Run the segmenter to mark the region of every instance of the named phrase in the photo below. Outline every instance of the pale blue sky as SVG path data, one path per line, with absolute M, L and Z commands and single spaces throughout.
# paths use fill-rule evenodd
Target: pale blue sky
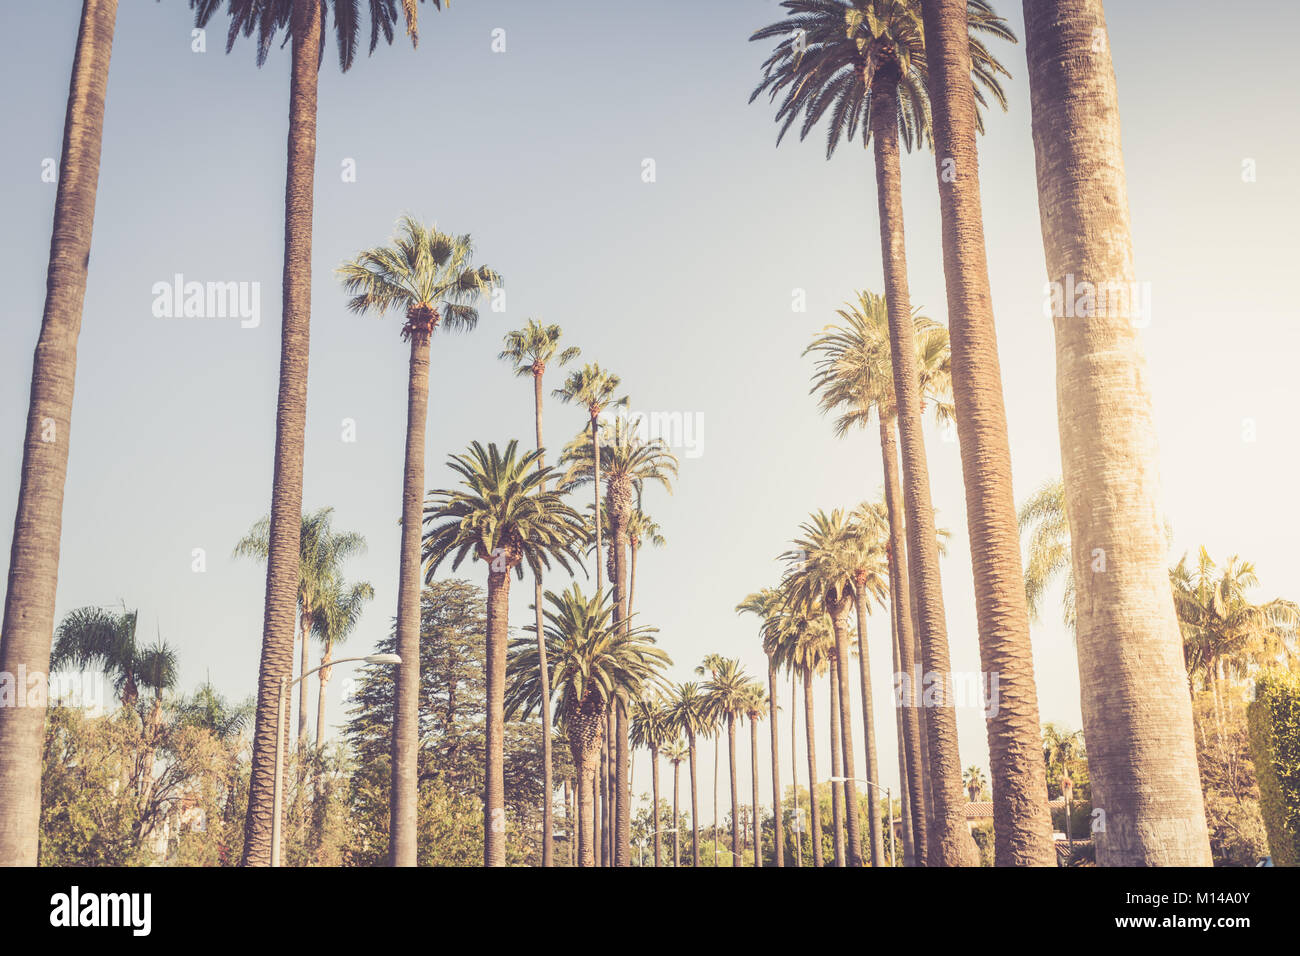
M 646 501 L 670 542 L 639 563 L 637 605 L 675 660 L 678 680 L 708 651 L 738 656 L 756 676 L 765 670 L 754 621 L 731 612 L 746 593 L 778 580 L 777 555 L 810 510 L 851 504 L 880 492 L 879 453 L 869 433 L 838 442 L 806 394 L 810 365 L 799 352 L 855 288 L 881 289 L 871 160 L 852 147 L 825 163 L 819 135 L 775 149 L 770 106 L 745 104 L 765 51 L 745 38 L 780 12 L 763 0 L 673 0 L 658 4 L 463 2 L 440 14 L 423 8 L 421 48 L 382 49 L 340 77 L 331 54 L 321 77 L 305 507 L 335 506 L 337 526 L 366 534 L 371 551 L 352 567 L 378 594 L 349 650 L 365 651 L 394 614 L 407 365 L 396 321 L 351 317 L 330 270 L 358 248 L 385 240 L 402 211 L 475 236 L 480 257 L 506 276 L 508 312 L 486 312 L 476 333 L 435 339 L 430 387 L 428 486 L 450 483 L 444 460 L 471 440 L 532 442 L 531 390 L 496 360 L 502 334 L 533 316 L 563 325 L 569 343 L 622 376 L 636 408 L 703 415 L 703 456 L 684 461 L 676 495 L 651 490 Z M 98 207 L 80 350 L 57 610 L 124 600 L 180 649 L 185 688 L 207 675 L 236 697 L 254 689 L 262 617 L 263 569 L 228 558 L 233 543 L 269 506 L 277 372 L 288 54 L 278 49 L 260 71 L 248 46 L 223 54 L 224 29 L 209 32 L 207 53 L 193 53 L 186 3 L 122 0 L 110 79 Z M 1139 278 L 1151 284 L 1155 319 L 1146 333 L 1175 555 L 1204 543 L 1218 559 L 1235 552 L 1258 562 L 1262 596 L 1297 596 L 1295 449 L 1289 420 L 1300 399 L 1293 367 L 1300 345 L 1294 284 L 1300 188 L 1295 8 L 1256 0 L 1240 3 L 1233 18 L 1255 24 L 1248 50 L 1221 36 L 1217 3 L 1110 2 Z M 14 507 L 31 360 L 42 308 L 54 186 L 41 182 L 41 160 L 58 155 L 79 2 L 4 5 L 0 77 L 5 89 L 0 179 L 7 315 L 0 342 L 0 505 L 6 529 Z M 1018 500 L 1059 471 L 1051 330 L 1041 311 L 1044 277 L 1022 47 L 999 49 L 1012 73 L 1009 114 L 992 116 L 980 150 L 986 225 Z M 954 535 L 943 571 L 954 669 L 979 669 L 958 449 L 934 431 L 929 449 L 934 499 Z M 919 154 L 903 163 L 912 302 L 946 319 L 932 158 Z M 235 320 L 154 319 L 151 286 L 178 273 L 194 280 L 261 282 L 262 325 L 243 330 Z M 1052 612 L 1033 631 L 1042 718 L 1080 726 L 1074 646 Z M 887 614 L 871 620 L 883 782 L 897 778 L 889 698 Z M 959 711 L 962 763 L 988 765 L 983 720 L 973 708 Z M 550 402 L 547 443 L 556 448 L 581 425 L 581 412 Z M 531 587 L 517 587 L 512 614 L 523 624 Z M 191 572 L 191 549 L 207 549 L 207 573 Z M 341 442 L 342 419 L 357 420 L 358 442 Z M 807 312 L 791 312 L 793 289 L 807 290 Z M 643 159 L 656 160 L 657 182 L 641 182 Z M 506 53 L 491 52 L 493 29 L 506 30 Z M 340 181 L 344 159 L 356 160 L 357 182 Z M 1242 183 L 1245 158 L 1256 160 L 1258 182 Z M 998 7 L 1021 31 L 1019 3 Z M 1252 419 L 1257 439 L 1243 442 L 1243 420 Z

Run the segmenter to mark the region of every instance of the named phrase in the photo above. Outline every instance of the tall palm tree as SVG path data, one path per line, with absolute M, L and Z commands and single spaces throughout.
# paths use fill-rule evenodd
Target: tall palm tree
M 777 113 L 782 137 L 802 114 L 801 139 L 830 111 L 827 133 L 828 159 L 841 139 L 854 140 L 860 128 L 863 142 L 874 145 L 880 235 L 903 468 L 910 566 L 927 672 L 948 676 L 950 665 L 927 463 L 922 433 L 920 388 L 911 343 L 913 333 L 903 230 L 900 148 L 930 140 L 926 52 L 918 7 L 910 0 L 785 0 L 788 17 L 755 32 L 750 40 L 784 37 L 764 64 L 764 76 L 750 100 L 766 91 L 772 100 L 782 97 Z M 926 715 L 937 832 L 928 839 L 930 858 L 937 865 L 972 865 L 978 862 L 963 811 L 955 712 L 946 689 L 946 676 L 940 683 L 941 699 Z M 971 81 L 1006 108 L 998 77 L 1006 71 L 981 44 L 972 44 Z M 976 34 L 1003 34 L 1005 22 L 976 2 L 969 5 L 968 29 Z
M 349 585 L 336 580 L 323 597 L 323 601 L 313 616 L 313 632 L 322 646 L 321 668 L 318 673 L 318 699 L 316 729 L 316 745 L 318 750 L 324 743 L 326 687 L 332 675 L 331 661 L 334 646 L 343 641 L 355 630 L 366 604 L 374 598 L 374 589 L 367 581 Z
M 766 588 L 749 595 L 735 609 L 737 613 L 750 613 L 760 617 L 760 631 L 764 651 L 768 659 L 768 693 L 774 829 L 774 866 L 784 867 L 784 829 L 780 775 L 777 680 L 779 645 L 782 634 L 781 597 L 776 589 Z M 792 724 L 794 719 L 793 710 L 791 716 Z
M 578 357 L 580 349 L 574 346 L 560 350 L 561 329 L 557 324 L 545 325 L 530 317 L 523 329 L 509 331 L 505 337 L 505 346 L 497 358 L 511 362 L 516 377 L 532 377 L 534 397 L 536 447 L 544 453 L 538 457 L 538 467 L 545 467 L 543 431 L 543 378 L 548 365 L 554 363 L 562 367 Z M 553 867 L 553 798 L 551 734 L 543 734 L 543 841 L 542 866 Z M 539 655 L 539 676 L 543 683 L 540 695 L 540 716 L 543 727 L 550 726 L 550 698 L 543 626 L 543 580 L 538 576 L 534 583 L 535 628 Z M 546 491 L 544 482 L 538 491 Z
M 673 765 L 673 868 L 680 867 L 680 815 L 678 806 L 680 767 L 681 763 L 687 760 L 689 755 L 688 750 L 678 736 L 661 747 L 662 754 Z M 672 732 L 671 715 L 665 706 L 664 714 L 670 733 Z
M 976 139 L 980 127 L 978 93 L 970 78 L 976 61 L 996 68 L 981 39 L 972 35 L 971 22 L 977 17 L 986 35 L 1015 44 L 1015 35 L 984 0 L 920 0 L 926 42 L 932 128 L 942 223 L 942 245 L 952 348 L 952 375 L 957 434 L 961 453 L 982 669 L 999 675 L 999 706 L 987 719 L 994 807 L 995 861 L 1002 866 L 1056 866 L 1044 771 L 1032 747 L 1040 728 L 1028 617 L 1024 595 L 1009 442 L 984 237 Z
M 311 300 L 311 257 L 319 68 L 324 58 L 327 4 L 313 0 L 225 0 L 230 21 L 226 46 L 229 53 L 241 33 L 245 38 L 256 36 L 256 59 L 261 67 L 281 33 L 292 41 L 290 76 L 283 271 L 283 309 L 266 594 L 243 865 L 270 865 L 278 701 L 282 679 L 291 675 L 299 549 L 295 540 L 301 518 Z M 331 0 L 340 70 L 347 72 L 355 57 L 360 19 L 360 0 Z M 371 2 L 371 53 L 378 45 L 380 33 L 391 44 L 399 16 L 395 2 Z M 197 27 L 205 27 L 222 6 L 222 0 L 190 0 Z M 416 0 L 402 0 L 401 12 L 413 44 L 418 41 Z
M 1082 714 L 1094 805 L 1106 810 L 1106 830 L 1096 835 L 1098 865 L 1209 865 L 1211 861 L 1179 629 L 1165 564 L 1166 542 L 1160 518 L 1156 438 L 1148 379 L 1136 324 L 1135 276 L 1116 87 L 1101 0 L 1035 0 L 1023 4 L 1039 204 L 1050 291 L 1076 293 L 1084 282 L 1107 293 L 1081 302 L 1083 316 L 1054 294 L 1057 391 L 1063 473 L 1073 557 Z
M 837 508 L 829 514 L 817 511 L 800 527 L 801 537 L 793 541 L 793 549 L 781 555 L 788 567 L 782 585 L 788 602 L 799 611 L 810 614 L 823 610 L 829 620 L 834 638 L 834 652 L 832 660 L 833 696 L 840 701 L 837 732 L 841 753 L 847 839 L 847 866 L 862 866 L 850 708 L 850 693 L 847 663 L 849 658 L 848 611 L 856 592 L 857 570 L 865 559 L 856 543 L 857 537 L 845 513 Z M 832 754 L 833 769 L 836 755 Z
M 718 715 L 709 709 L 710 734 L 714 743 L 713 770 L 713 836 L 712 843 L 714 852 L 712 865 L 716 868 L 718 864 L 719 840 L 718 790 L 720 767 L 720 738 L 722 722 L 718 720 Z M 712 678 L 718 674 L 727 660 L 722 654 L 710 653 L 693 669 L 697 676 Z M 707 681 L 705 691 L 707 699 Z
M 712 671 L 712 675 L 704 687 L 709 714 L 714 722 L 720 727 L 725 724 L 728 738 L 730 794 L 731 800 L 731 827 L 733 866 L 740 866 L 742 858 L 736 755 L 736 720 L 745 716 L 751 679 L 744 671 L 737 659 L 722 659 Z M 717 828 L 715 824 L 715 846 L 717 841 Z
M 350 299 L 347 307 L 356 314 L 402 312 L 406 318 L 400 335 L 410 346 L 407 404 L 407 428 L 403 477 L 397 625 L 397 654 L 412 665 L 399 666 L 394 703 L 390 845 L 389 863 L 393 866 L 416 866 L 416 847 L 420 599 L 420 516 L 424 490 L 430 339 L 435 330 L 472 331 L 480 318 L 475 304 L 483 293 L 502 281 L 491 267 L 475 265 L 472 238 L 443 233 L 404 215 L 390 245 L 365 250 L 336 270 Z
M 560 595 L 548 591 L 544 631 L 551 671 L 549 686 L 556 699 L 555 714 L 566 730 L 579 779 L 579 866 L 595 866 L 594 804 L 601 726 L 610 701 L 616 697 L 635 700 L 664 686 L 661 671 L 672 662 L 653 642 L 653 629 L 614 623 L 612 605 L 599 593 L 587 597 L 576 584 Z M 508 674 L 512 681 L 505 701 L 509 713 L 527 717 L 541 704 L 540 662 L 535 640 L 524 638 L 513 641 Z
M 423 550 L 426 583 L 449 557 L 454 572 L 467 557 L 488 564 L 486 692 L 486 765 L 484 783 L 485 866 L 505 865 L 504 755 L 504 700 L 507 657 L 510 574 L 523 578 L 525 565 L 535 576 L 554 562 L 569 572 L 584 534 L 581 516 L 567 505 L 559 492 L 538 490 L 552 469 L 535 466 L 540 449 L 519 456 L 513 439 L 504 448 L 472 442 L 467 454 L 452 456 L 447 465 L 462 478 L 461 488 L 433 490 L 425 504 Z
M 714 729 L 710 716 L 706 697 L 696 682 L 685 682 L 675 687 L 670 695 L 666 705 L 670 716 L 671 727 L 686 738 L 688 754 L 691 793 L 692 867 L 700 867 L 697 768 L 697 736 L 711 734 Z
M 633 746 L 641 747 L 649 751 L 651 759 L 654 832 L 654 867 L 660 867 L 662 863 L 659 805 L 659 762 L 660 750 L 668 741 L 672 733 L 660 699 L 643 697 L 633 701 L 630 728 L 630 740 Z
M 971 765 L 964 771 L 963 782 L 969 798 L 970 802 L 977 802 L 987 783 L 983 770 L 977 765 Z
M 750 724 L 751 738 L 751 770 L 754 867 L 762 867 L 762 845 L 759 794 L 758 749 L 758 723 L 765 715 L 770 705 L 768 694 L 758 681 L 750 681 L 745 688 L 743 714 Z
M 611 577 L 616 623 L 628 619 L 630 600 L 628 582 L 630 540 L 629 529 L 634 500 L 638 501 L 646 484 L 655 481 L 671 494 L 673 480 L 677 475 L 678 462 L 661 439 L 641 440 L 627 419 L 619 418 L 599 430 L 599 440 L 589 444 L 580 436 L 565 447 L 560 463 L 568 466 L 561 484 L 567 490 L 589 481 L 598 487 L 603 475 L 606 490 L 604 511 L 609 520 Z M 631 866 L 628 719 L 620 701 L 614 701 L 614 784 L 614 866 Z M 600 504 L 592 506 L 596 512 L 597 529 L 601 527 Z M 599 448 L 600 462 L 594 459 Z
M 63 496 L 66 479 L 78 339 L 82 317 L 98 182 L 106 90 L 118 0 L 84 0 L 68 93 L 47 275 L 47 292 L 33 366 L 0 642 L 0 672 L 42 674 L 49 669 L 60 549 Z M 38 856 L 42 754 L 45 731 L 45 701 L 32 706 L 0 708 L 0 832 L 0 865 L 36 866 Z
M 348 559 L 365 553 L 367 543 L 361 534 L 350 532 L 335 532 L 332 525 L 333 508 L 327 507 L 302 515 L 299 545 L 297 600 L 301 646 L 300 675 L 308 670 L 309 639 L 321 609 L 328 607 L 327 595 L 336 587 L 341 574 L 341 564 Z M 263 516 L 235 546 L 233 557 L 248 557 L 264 562 L 269 561 L 271 518 Z M 305 742 L 307 733 L 307 681 L 302 681 L 299 688 L 298 717 L 298 739 L 300 746 Z

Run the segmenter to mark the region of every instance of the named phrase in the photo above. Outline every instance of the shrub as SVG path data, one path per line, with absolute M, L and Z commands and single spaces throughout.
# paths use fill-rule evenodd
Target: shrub
M 1300 865 L 1300 676 L 1273 670 L 1260 675 L 1255 681 L 1255 700 L 1248 706 L 1248 722 L 1251 746 L 1260 793 L 1260 808 L 1274 865 Z

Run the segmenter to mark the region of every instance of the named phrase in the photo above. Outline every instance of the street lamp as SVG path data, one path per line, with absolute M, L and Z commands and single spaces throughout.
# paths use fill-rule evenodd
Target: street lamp
M 895 852 L 894 822 L 891 791 L 889 787 L 881 787 L 873 781 L 858 777 L 833 776 L 828 779 L 832 782 L 845 782 L 851 780 L 879 790 L 883 789 L 885 793 L 889 810 L 890 849 L 892 866 L 896 859 Z
M 277 724 L 272 832 L 271 867 L 279 867 L 281 852 L 281 816 L 283 783 L 282 778 L 282 765 L 284 760 L 285 704 L 289 689 L 324 668 L 352 662 L 362 662 L 373 664 L 401 665 L 401 657 L 395 654 L 372 654 L 367 656 L 344 658 L 322 664 L 290 681 L 287 675 L 281 678 Z

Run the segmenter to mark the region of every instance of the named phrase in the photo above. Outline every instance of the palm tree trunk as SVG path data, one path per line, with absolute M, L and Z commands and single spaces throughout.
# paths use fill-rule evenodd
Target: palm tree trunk
M 303 748 L 307 738 L 308 722 L 307 718 L 308 696 L 308 681 L 300 680 L 299 687 L 298 718 L 297 735 L 299 750 Z M 309 646 L 312 618 L 310 614 L 302 613 L 300 617 L 301 642 L 299 672 L 299 678 L 309 670 Z
M 696 753 L 696 742 L 694 734 L 689 734 L 689 769 L 691 792 L 692 850 L 692 864 L 694 868 L 699 868 L 700 864 L 699 855 L 699 838 Z
M 798 787 L 797 746 L 797 709 L 796 678 L 795 669 L 791 667 L 791 747 L 792 791 L 795 813 L 799 813 L 799 805 L 797 791 Z M 795 863 L 797 867 L 802 868 L 802 832 L 795 832 L 794 841 L 796 858 Z
M 890 330 L 892 364 L 904 474 L 904 497 L 908 533 L 909 567 L 917 597 L 925 671 L 939 682 L 934 707 L 927 707 L 926 720 L 930 749 L 933 832 L 926 833 L 931 865 L 976 865 L 978 860 L 966 825 L 955 712 L 951 698 L 949 653 L 937 549 L 937 540 L 922 427 L 913 324 L 907 278 L 898 140 L 897 90 L 899 75 L 897 64 L 880 69 L 871 93 L 872 137 L 874 141 L 882 255 Z
M 318 672 L 318 701 L 316 731 L 316 744 L 318 749 L 322 747 L 324 742 L 326 699 L 326 687 L 332 675 L 332 669 L 328 665 L 332 659 L 332 644 L 327 644 L 322 655 L 322 668 Z
M 876 727 L 874 717 L 867 636 L 866 611 L 867 596 L 863 585 L 859 583 L 855 595 L 855 604 L 857 611 L 858 639 L 866 763 L 864 772 L 868 781 L 867 792 L 869 812 L 867 824 L 872 867 L 884 866 L 884 860 L 878 800 L 880 788 L 876 746 Z
M 727 716 L 727 729 L 729 749 L 729 776 L 731 803 L 731 830 L 733 867 L 739 867 L 742 862 L 742 847 L 739 814 L 738 781 L 737 783 L 735 716 Z
M 915 866 L 914 838 L 911 799 L 909 785 L 909 754 L 906 745 L 906 727 L 902 702 L 903 698 L 896 690 L 897 702 L 895 710 L 897 749 L 900 785 L 900 817 L 903 847 L 903 866 L 908 867 Z M 893 599 L 898 590 L 891 560 L 891 622 L 893 667 L 896 682 L 901 679 L 902 671 L 898 638 L 897 608 Z
M 596 593 L 599 597 L 603 591 L 603 566 L 601 558 L 602 550 L 602 533 L 600 499 L 601 468 L 597 418 L 594 414 L 590 419 L 593 465 L 594 511 L 595 533 L 595 552 L 594 559 L 596 578 Z
M 606 855 L 608 847 L 605 808 L 607 776 L 606 765 L 607 750 L 604 731 L 599 742 L 596 763 L 597 782 L 594 788 L 595 803 L 594 812 L 594 837 L 596 841 L 593 852 L 598 861 L 592 865 L 604 867 L 608 865 Z
M 772 778 L 773 813 L 774 821 L 774 865 L 779 868 L 784 867 L 784 829 L 779 764 L 779 743 L 777 677 L 775 666 L 769 657 L 769 720 Z
M 997 695 L 986 713 L 994 810 L 995 858 L 998 866 L 1056 866 L 1042 749 L 1008 435 L 984 238 L 976 138 L 977 114 L 971 75 L 967 0 L 922 0 L 940 203 L 951 351 L 951 374 L 962 463 L 982 670 L 998 677 Z
M 713 762 L 713 805 L 712 828 L 713 866 L 718 867 L 718 849 L 720 833 L 718 806 L 718 793 L 720 762 L 720 728 L 714 728 L 713 739 L 715 746 Z
M 897 445 L 892 420 L 881 419 L 880 435 L 886 504 L 890 528 L 891 603 L 896 645 L 896 680 L 903 685 L 899 713 L 902 726 L 899 748 L 905 751 L 907 774 L 903 781 L 910 813 L 910 839 L 913 850 L 913 865 L 926 866 L 927 820 L 925 790 L 921 756 L 924 744 L 919 706 L 920 676 L 915 666 L 917 651 L 915 644 L 911 609 L 907 549 L 903 518 L 904 510 L 900 485 Z
M 820 811 L 816 790 L 817 779 L 814 710 L 813 679 L 812 670 L 803 670 L 803 681 L 807 760 L 808 765 L 810 804 L 809 810 L 811 847 L 814 867 L 819 868 L 824 865 Z
M 832 654 L 829 669 L 830 699 L 831 778 L 843 777 L 841 744 L 839 739 L 840 727 L 840 710 L 839 687 L 837 673 L 839 669 Z M 842 784 L 833 779 L 830 782 L 831 794 L 834 858 L 834 865 L 838 868 L 845 867 L 844 812 Z
M 68 96 L 47 275 L 47 297 L 35 352 L 0 642 L 0 673 L 47 675 L 51 650 L 76 364 L 76 347 L 81 323 L 97 193 L 106 89 L 118 0 L 84 0 Z M 34 706 L 0 707 L 0 861 L 0 865 L 36 866 L 38 855 L 41 773 L 46 712 L 43 696 Z
M 292 677 L 295 612 L 299 572 L 310 313 L 312 228 L 319 56 L 323 18 L 318 4 L 300 1 L 294 5 L 287 176 L 286 183 L 282 335 L 263 638 L 259 670 L 243 866 L 270 865 L 276 744 L 281 678 Z
M 759 807 L 758 738 L 757 721 L 750 716 L 751 744 L 751 762 L 752 806 L 754 867 L 762 868 L 762 840 Z
M 543 804 L 542 867 L 553 867 L 553 795 L 554 789 L 551 733 L 549 672 L 544 633 L 544 601 L 542 576 L 540 570 L 535 577 L 534 601 L 535 607 L 535 624 L 539 661 L 540 697 L 540 719 L 542 727 L 543 787 Z M 543 398 L 542 373 L 534 374 L 536 448 L 543 449 Z M 544 454 L 538 454 L 538 470 L 545 468 Z M 539 494 L 545 492 L 546 483 L 539 482 Z
M 673 868 L 680 868 L 680 835 L 679 792 L 680 760 L 673 760 Z
M 578 814 L 577 861 L 579 867 L 594 867 L 596 863 L 595 847 L 596 833 L 595 815 L 598 811 L 597 805 L 596 784 L 599 760 L 599 749 L 594 741 L 589 740 L 578 742 L 575 737 L 571 737 L 571 748 L 576 766 Z
M 613 611 L 614 625 L 625 632 L 629 618 L 630 598 L 628 590 L 628 555 L 630 548 L 627 524 L 632 502 L 632 487 L 622 479 L 607 481 L 607 500 L 614 571 L 612 586 L 614 600 Z M 626 707 L 620 699 L 615 706 L 615 866 L 626 867 L 631 866 L 630 837 L 629 750 L 628 734 L 629 730 Z
M 856 774 L 853 747 L 850 684 L 848 663 L 849 651 L 847 636 L 847 624 L 845 615 L 842 611 L 832 616 L 833 630 L 837 647 L 835 673 L 838 719 L 840 723 L 840 740 L 842 749 L 843 783 L 845 806 L 845 820 L 847 835 L 847 865 L 851 867 L 862 866 L 860 818 L 855 778 Z M 846 594 L 841 603 L 848 599 Z
M 1135 324 L 1140 312 L 1111 292 L 1103 306 L 1079 317 L 1064 308 L 1054 319 L 1062 465 L 1073 557 L 1082 714 L 1094 806 L 1105 808 L 1106 830 L 1097 834 L 1097 864 L 1115 866 L 1211 865 L 1179 628 L 1169 583 L 1157 477 L 1158 451 L 1144 358 Z M 1085 281 L 1100 290 L 1136 288 L 1115 79 L 1101 0 L 1037 0 L 1023 4 L 1040 212 L 1049 279 L 1074 293 Z
M 508 621 L 510 574 L 508 570 L 489 572 L 488 600 L 486 678 L 486 756 L 484 802 L 485 828 L 485 866 L 505 866 L 504 749 L 504 699 L 509 625 Z
M 652 816 L 654 831 L 654 865 L 657 869 L 662 866 L 661 841 L 660 796 L 659 779 L 659 764 L 658 747 L 652 744 L 650 751 L 652 762 L 652 781 L 653 811 Z

